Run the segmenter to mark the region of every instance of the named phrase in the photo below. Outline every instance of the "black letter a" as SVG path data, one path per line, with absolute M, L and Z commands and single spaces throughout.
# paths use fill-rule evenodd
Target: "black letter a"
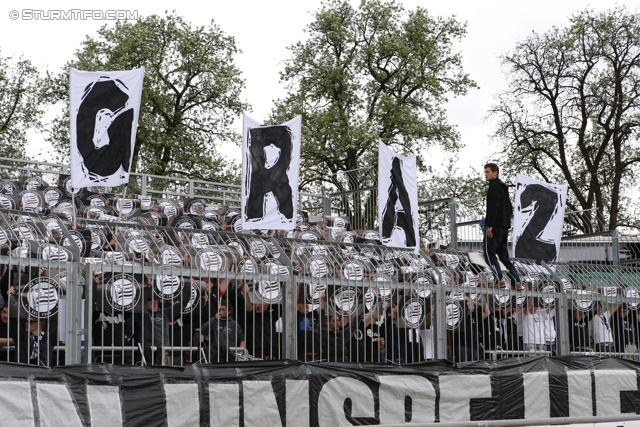
M 404 230 L 406 241 L 406 247 L 416 247 L 416 242 L 415 235 L 411 213 L 411 206 L 409 197 L 403 181 L 401 161 L 398 157 L 394 157 L 392 161 L 391 178 L 391 184 L 388 191 L 388 200 L 382 216 L 382 234 L 381 239 L 389 239 L 395 226 Z M 399 198 L 403 210 L 399 211 L 395 211 L 395 205 Z

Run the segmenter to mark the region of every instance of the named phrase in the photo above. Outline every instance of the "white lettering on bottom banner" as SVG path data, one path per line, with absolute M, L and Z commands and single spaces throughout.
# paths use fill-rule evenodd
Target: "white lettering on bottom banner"
M 245 427 L 257 427 L 266 426 L 277 427 L 282 425 L 273 388 L 270 381 L 245 381 L 242 383 L 243 389 L 243 393 L 244 423 Z
M 200 415 L 198 393 L 198 384 L 164 384 L 166 402 L 167 418 L 167 424 L 169 427 L 191 425 L 195 426 L 200 425 Z
M 621 391 L 637 391 L 637 375 L 635 371 L 627 370 L 594 370 L 596 389 L 596 416 L 612 416 L 621 414 Z
M 306 380 L 286 380 L 286 426 L 308 427 L 310 425 L 309 406 L 309 382 Z
M 523 373 L 524 399 L 525 411 L 525 419 L 550 418 L 550 412 L 549 377 L 548 371 Z
M 233 384 L 209 384 L 209 391 L 210 417 L 210 425 L 215 426 L 239 426 L 240 422 L 240 409 L 239 402 L 240 394 L 240 384 L 237 383 Z
M 119 386 L 107 386 L 87 385 L 87 397 L 92 427 L 117 427 L 122 426 L 123 422 L 120 395 L 120 390 Z
M 343 409 L 344 402 L 347 398 L 351 399 L 352 405 L 351 417 L 358 418 L 375 417 L 374 408 L 374 397 L 372 392 L 368 385 L 361 381 L 356 379 L 344 377 L 340 377 L 329 380 L 322 388 L 318 400 L 318 420 L 320 426 L 333 427 L 337 425 L 345 425 L 349 424 Z
M 30 381 L 2 381 L 0 384 L 0 412 L 2 415 L 2 423 L 14 427 L 31 427 L 35 426 L 34 410 L 32 402 Z
M 440 391 L 440 422 L 459 422 L 470 421 L 471 417 L 470 408 L 470 399 L 475 398 L 492 398 L 490 375 L 439 375 Z
M 69 390 L 65 384 L 39 383 L 36 385 L 38 406 L 40 418 L 40 424 L 44 426 L 49 426 L 82 427 L 83 424 L 80 419 Z
M 401 376 L 379 376 L 380 386 L 379 392 L 380 412 L 380 424 L 404 424 L 406 419 L 405 410 L 405 396 L 411 398 L 411 414 L 410 421 L 414 423 L 432 423 L 436 422 L 435 418 L 436 400 L 436 393 L 435 389 L 430 381 L 424 377 L 412 375 L 405 375 Z
M 569 416 L 573 417 L 588 416 L 593 414 L 591 371 L 585 370 L 580 371 L 567 371 L 568 394 L 569 406 Z

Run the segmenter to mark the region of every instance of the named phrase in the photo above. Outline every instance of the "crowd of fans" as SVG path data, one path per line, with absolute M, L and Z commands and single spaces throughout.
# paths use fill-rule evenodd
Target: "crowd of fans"
M 558 281 L 523 264 L 518 264 L 525 290 L 511 291 L 508 279 L 499 283 L 485 264 L 466 255 L 421 246 L 421 254 L 382 247 L 376 230 L 353 230 L 347 217 L 325 217 L 312 222 L 303 212 L 298 216 L 295 230 L 243 230 L 238 208 L 206 205 L 201 199 L 188 198 L 180 201 L 131 195 L 121 197 L 85 188 L 71 195 L 67 175 L 51 187 L 38 178 L 0 182 L 0 205 L 8 211 L 0 214 L 0 243 L 3 255 L 12 255 L 12 263 L 2 265 L 0 288 L 3 308 L 0 326 L 0 359 L 47 366 L 61 363 L 64 335 L 60 335 L 67 270 L 64 263 L 78 258 L 92 277 L 85 277 L 85 296 L 93 300 L 84 344 L 92 344 L 91 362 L 156 364 L 198 362 L 220 363 L 235 360 L 284 358 L 285 309 L 286 277 L 295 277 L 297 358 L 309 362 L 319 361 L 404 364 L 434 358 L 435 285 L 441 281 L 447 286 L 445 314 L 447 358 L 459 362 L 533 354 L 554 354 L 557 350 L 555 291 L 582 291 L 577 279 L 567 276 Z M 571 351 L 635 354 L 640 332 L 635 306 L 617 303 L 600 303 L 599 289 L 590 288 L 588 294 L 575 299 L 568 312 Z M 41 261 L 36 267 L 29 259 Z

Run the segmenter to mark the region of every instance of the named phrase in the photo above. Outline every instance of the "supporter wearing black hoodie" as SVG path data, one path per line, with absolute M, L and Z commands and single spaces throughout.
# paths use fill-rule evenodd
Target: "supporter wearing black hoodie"
M 487 264 L 491 266 L 495 274 L 498 278 L 499 285 L 503 287 L 503 274 L 498 259 L 499 258 L 506 267 L 515 280 L 517 288 L 520 284 L 520 279 L 516 269 L 509 257 L 507 247 L 509 229 L 511 225 L 511 218 L 513 210 L 507 186 L 498 177 L 499 173 L 499 169 L 497 165 L 493 163 L 487 163 L 484 168 L 485 178 L 489 183 L 486 200 L 487 206 L 485 221 L 486 230 L 484 240 L 484 256 Z

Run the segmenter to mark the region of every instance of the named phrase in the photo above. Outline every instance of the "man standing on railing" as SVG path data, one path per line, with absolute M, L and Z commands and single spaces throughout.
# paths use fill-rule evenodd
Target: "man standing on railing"
M 509 258 L 507 247 L 509 229 L 511 225 L 511 217 L 513 213 L 513 208 L 511 203 L 507 185 L 499 179 L 499 167 L 494 163 L 487 163 L 484 168 L 485 178 L 489 185 L 486 200 L 487 204 L 486 215 L 484 220 L 485 228 L 483 243 L 485 260 L 492 269 L 498 280 L 498 287 L 504 287 L 503 275 L 498 257 L 515 280 L 517 289 L 521 288 L 519 275 L 515 267 Z

